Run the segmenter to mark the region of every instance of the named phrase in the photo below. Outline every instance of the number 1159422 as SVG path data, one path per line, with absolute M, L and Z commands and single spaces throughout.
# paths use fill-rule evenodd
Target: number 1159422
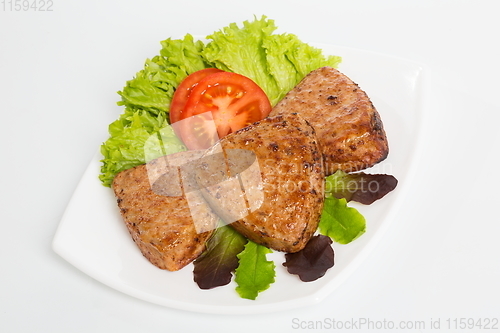
M 15 12 L 30 11 L 53 11 L 53 0 L 0 0 L 0 10 L 5 11 Z

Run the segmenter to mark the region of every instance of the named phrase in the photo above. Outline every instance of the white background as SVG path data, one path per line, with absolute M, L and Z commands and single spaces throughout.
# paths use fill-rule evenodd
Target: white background
M 499 187 L 497 166 L 500 141 L 498 134 L 500 104 L 498 93 L 500 87 L 499 6 L 497 1 L 268 1 L 71 1 L 54 0 L 51 12 L 11 11 L 7 0 L 0 8 L 1 202 L 2 224 L 0 291 L 0 332 L 251 332 L 296 332 L 312 323 L 320 331 L 317 322 L 348 321 L 364 318 L 374 321 L 425 322 L 420 332 L 431 332 L 430 322 L 439 320 L 443 331 L 447 326 L 446 318 L 500 318 L 500 248 Z M 426 64 L 430 74 L 429 118 L 425 124 L 424 151 L 418 162 L 417 180 L 395 216 L 391 227 L 368 258 L 343 285 L 318 305 L 265 315 L 231 316 L 196 314 L 157 306 L 120 293 L 83 274 L 52 251 L 51 243 L 58 224 L 83 172 L 102 141 L 107 137 L 107 125 L 121 113 L 116 92 L 142 67 L 144 60 L 158 53 L 160 40 L 185 34 L 206 35 L 232 22 L 241 22 L 263 14 L 274 19 L 282 32 L 296 33 L 302 40 L 353 47 L 401 57 Z

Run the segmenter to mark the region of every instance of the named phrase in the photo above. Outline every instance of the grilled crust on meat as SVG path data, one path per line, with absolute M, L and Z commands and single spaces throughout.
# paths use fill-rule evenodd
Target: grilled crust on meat
M 217 145 L 208 150 L 207 155 L 223 151 L 224 159 L 219 158 L 211 165 L 207 162 L 199 167 L 196 176 L 204 196 L 216 213 L 235 229 L 249 239 L 272 249 L 291 253 L 303 249 L 317 228 L 324 201 L 324 172 L 321 153 L 314 130 L 300 115 L 280 115 L 262 120 L 222 138 Z M 246 157 L 239 153 L 242 149 L 253 152 L 258 162 L 258 170 L 238 166 L 239 161 L 244 161 Z M 212 186 L 206 186 L 214 176 L 221 178 L 220 170 L 225 170 L 226 182 L 220 181 Z M 240 181 L 244 192 L 238 198 L 239 189 L 233 190 L 236 182 L 236 188 Z M 238 170 L 240 177 L 238 182 L 238 175 L 230 170 Z
M 367 95 L 357 84 L 336 69 L 329 67 L 323 67 L 311 72 L 274 107 L 269 116 L 290 113 L 298 113 L 304 117 L 315 130 L 322 149 L 326 175 L 330 175 L 339 169 L 348 172 L 361 170 L 372 166 L 386 158 L 388 154 L 388 143 L 380 116 Z
M 179 270 L 197 258 L 205 250 L 205 243 L 212 233 L 218 219 L 199 194 L 195 192 L 190 192 L 191 196 L 195 195 L 194 202 L 197 207 L 197 218 L 202 220 L 205 227 L 202 232 L 198 233 L 192 215 L 184 190 L 185 183 L 170 180 L 170 186 L 179 186 L 183 188 L 170 191 L 163 188 L 167 183 L 155 190 L 150 182 L 151 172 L 148 177 L 148 166 L 154 171 L 160 168 L 154 168 L 155 163 L 160 165 L 165 161 L 161 158 L 153 161 L 149 165 L 142 165 L 123 171 L 116 175 L 112 185 L 121 214 L 130 234 L 144 256 L 153 264 L 161 269 L 172 271 Z M 188 162 L 201 156 L 199 152 L 189 151 L 171 155 L 172 160 L 180 165 L 183 161 Z M 170 167 L 161 166 L 167 175 L 179 174 L 176 166 L 170 163 Z M 161 175 L 156 173 L 157 179 L 161 182 Z M 173 173 L 166 172 L 173 169 Z

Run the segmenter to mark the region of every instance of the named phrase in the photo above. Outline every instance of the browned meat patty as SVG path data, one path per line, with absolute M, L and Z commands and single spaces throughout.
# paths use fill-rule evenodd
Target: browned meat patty
M 314 130 L 300 115 L 285 114 L 267 118 L 222 138 L 201 160 L 196 177 L 206 200 L 219 216 L 246 237 L 253 241 L 278 251 L 295 252 L 302 249 L 316 230 L 324 202 L 324 173 L 322 157 Z
M 192 161 L 198 159 L 203 152 L 197 151 L 188 151 L 167 156 L 133 168 L 120 172 L 115 178 L 112 185 L 123 218 L 132 238 L 146 258 L 153 264 L 162 269 L 173 271 L 179 270 L 195 259 L 204 251 L 206 242 L 215 228 L 218 218 L 206 203 L 198 192 L 192 190 L 196 184 L 189 169 Z
M 322 149 L 325 166 L 325 174 L 329 175 L 340 169 L 347 172 L 361 170 L 372 166 L 386 158 L 388 154 L 388 143 L 380 116 L 365 92 L 346 76 L 334 68 L 324 67 L 311 72 L 275 106 L 270 116 L 281 114 L 298 113 L 304 117 L 315 130 Z

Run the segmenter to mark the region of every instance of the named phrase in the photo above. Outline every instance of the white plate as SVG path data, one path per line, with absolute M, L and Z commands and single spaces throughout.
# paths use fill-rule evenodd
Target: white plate
M 101 157 L 98 153 L 89 165 L 70 202 L 61 221 L 53 241 L 53 250 L 83 272 L 109 286 L 137 298 L 168 307 L 198 312 L 226 314 L 244 314 L 277 311 L 303 306 L 318 302 L 327 296 L 346 279 L 374 247 L 388 226 L 399 202 L 405 195 L 413 177 L 424 108 L 423 99 L 425 72 L 422 65 L 394 57 L 349 48 L 317 44 L 327 54 L 341 55 L 343 59 L 339 69 L 350 77 L 366 91 L 381 115 L 388 136 L 390 148 L 389 159 L 365 172 L 394 174 L 399 180 L 398 188 L 381 200 L 369 206 L 353 204 L 367 218 L 367 232 L 351 244 L 345 245 L 334 244 L 335 254 L 335 264 L 322 279 L 307 283 L 301 282 L 296 276 L 288 274 L 282 264 L 284 258 L 282 253 L 273 253 L 268 257 L 275 260 L 277 269 L 276 282 L 254 301 L 240 298 L 234 289 L 234 283 L 211 290 L 200 290 L 193 281 L 192 264 L 177 272 L 163 271 L 150 264 L 142 255 L 132 240 L 121 218 L 111 189 L 102 186 L 98 178 Z

